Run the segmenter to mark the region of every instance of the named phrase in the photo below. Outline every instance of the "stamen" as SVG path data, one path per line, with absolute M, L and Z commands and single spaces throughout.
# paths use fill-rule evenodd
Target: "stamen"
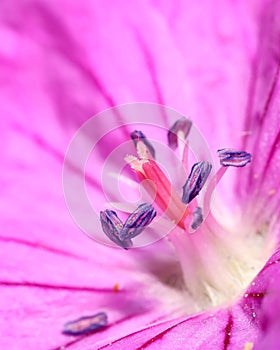
M 130 134 L 131 138 L 133 141 L 138 154 L 141 158 L 155 158 L 155 152 L 154 148 L 151 143 L 150 143 L 146 137 L 141 131 L 135 130 Z M 145 146 L 147 147 L 142 147 Z
M 240 151 L 228 148 L 224 148 L 217 151 L 220 159 L 220 163 L 222 166 L 226 166 L 243 167 L 248 163 L 251 162 L 251 154 L 244 151 Z
M 203 220 L 202 209 L 199 207 L 198 207 L 194 210 L 193 215 L 193 221 L 191 225 L 191 227 L 194 231 L 195 230 L 199 227 Z
M 178 146 L 178 137 L 183 136 L 184 139 L 186 139 L 190 131 L 192 124 L 192 122 L 188 119 L 184 117 L 182 117 L 182 118 L 176 121 L 169 130 L 168 133 L 168 144 L 171 149 L 175 150 Z
M 121 247 L 125 249 L 132 247 L 132 243 L 131 239 L 139 235 L 152 221 L 156 215 L 156 212 L 152 206 L 146 203 L 141 204 L 135 211 L 131 213 L 124 224 L 122 222 L 114 211 L 106 209 L 105 211 L 100 211 L 100 217 L 102 228 L 107 237 L 112 241 Z
M 216 305 L 235 295 L 237 289 L 246 282 L 246 277 L 243 273 L 243 267 L 247 267 L 247 260 L 243 260 L 244 253 L 232 250 L 232 236 L 227 237 L 224 233 L 224 228 L 220 226 L 210 209 L 211 196 L 218 183 L 230 166 L 243 166 L 251 161 L 251 154 L 231 149 L 219 149 L 218 154 L 222 165 L 215 176 L 208 177 L 212 170 L 212 164 L 206 161 L 200 161 L 193 165 L 184 185 L 182 198 L 175 189 L 166 173 L 153 158 L 155 151 L 153 147 L 142 132 L 136 130 L 130 134 L 139 156 L 126 155 L 125 160 L 136 174 L 140 183 L 152 198 L 152 203 L 162 217 L 154 222 L 147 235 L 149 239 L 160 238 L 156 232 L 160 232 L 161 238 L 165 232 L 166 241 L 171 243 L 177 252 L 181 266 L 183 278 L 186 286 L 186 291 L 200 308 Z M 141 205 L 129 215 L 124 223 L 118 218 L 115 212 L 108 210 L 101 214 L 102 227 L 106 235 L 114 242 L 124 248 L 131 247 L 133 239 L 140 234 L 152 221 L 157 214 L 152 205 L 146 203 Z M 187 171 L 189 162 L 188 157 L 189 145 L 187 137 L 190 132 L 195 136 L 195 130 L 191 130 L 192 122 L 182 117 L 172 125 L 167 134 L 169 147 L 176 150 L 176 156 L 181 158 L 183 167 L 178 167 L 178 181 L 184 179 L 183 171 Z M 196 198 L 207 181 L 207 186 L 203 198 L 199 199 L 199 207 Z M 207 159 L 198 148 L 199 159 Z M 232 281 L 232 275 L 237 276 L 237 279 Z M 196 230 L 199 230 L 194 234 L 187 235 L 188 232 L 192 233 Z M 127 213 L 131 212 L 128 208 Z M 251 266 L 251 260 L 248 264 Z
M 204 198 L 204 210 L 205 212 L 209 212 L 210 211 L 210 207 L 211 197 L 213 192 L 222 178 L 226 172 L 228 168 L 228 167 L 221 166 L 219 170 L 218 170 L 216 174 L 210 181 L 207 187 Z
M 140 234 L 152 221 L 156 215 L 156 212 L 152 206 L 146 203 L 144 203 L 139 206 L 134 212 L 130 214 L 124 225 L 122 230 L 120 233 L 120 237 L 121 241 L 133 238 Z
M 235 151 L 232 149 L 221 149 L 217 151 L 220 158 L 220 162 L 222 166 L 220 168 L 217 172 L 215 176 L 213 177 L 208 185 L 207 190 L 205 194 L 204 201 L 204 210 L 207 211 L 211 209 L 209 207 L 211 196 L 215 188 L 218 184 L 226 172 L 229 166 L 242 167 L 251 161 L 251 154 L 243 151 Z
M 106 209 L 105 211 L 101 211 L 100 213 L 100 217 L 102 228 L 107 237 L 116 244 L 121 247 L 125 249 L 127 249 L 132 246 L 132 243 L 130 239 L 122 240 L 120 238 L 120 234 L 123 227 L 123 223 L 122 222 L 114 211 Z
M 187 204 L 191 201 L 197 196 L 204 185 L 211 171 L 212 167 L 212 165 L 208 162 L 201 161 L 193 165 L 191 172 L 184 186 L 183 187 L 183 191 L 182 202 L 186 204 Z
M 85 334 L 104 327 L 108 324 L 108 319 L 106 313 L 102 312 L 96 314 L 95 315 L 82 317 L 73 321 L 67 322 L 64 326 L 63 333 L 69 335 L 80 335 Z

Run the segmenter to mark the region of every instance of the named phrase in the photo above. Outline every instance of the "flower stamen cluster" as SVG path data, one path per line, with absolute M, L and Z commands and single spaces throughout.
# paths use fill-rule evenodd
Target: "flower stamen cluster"
M 251 155 L 247 152 L 224 148 L 218 151 L 221 167 L 213 178 L 209 178 L 214 166 L 209 162 L 200 160 L 193 165 L 180 194 L 176 190 L 156 160 L 156 152 L 153 146 L 142 131 L 135 130 L 130 134 L 137 152 L 137 156 L 127 155 L 125 160 L 134 172 L 142 186 L 150 196 L 152 203 L 140 204 L 136 210 L 130 214 L 124 225 L 114 211 L 106 210 L 100 213 L 101 224 L 104 232 L 110 240 L 125 249 L 131 248 L 133 244 L 132 239 L 144 231 L 156 216 L 155 205 L 162 216 L 174 226 L 165 237 L 173 245 L 179 259 L 187 293 L 195 299 L 203 308 L 212 305 L 216 305 L 232 296 L 239 287 L 233 289 L 231 276 L 237 276 L 242 285 L 244 278 L 240 274 L 246 264 L 235 252 L 231 251 L 231 247 L 223 237 L 213 233 L 209 226 L 216 227 L 218 232 L 220 226 L 215 220 L 210 210 L 210 200 L 214 189 L 225 173 L 229 166 L 242 167 L 251 162 Z M 168 146 L 174 151 L 178 149 L 184 168 L 187 169 L 188 149 L 189 149 L 187 139 L 193 124 L 186 118 L 181 118 L 170 127 L 167 136 Z M 205 186 L 203 206 L 198 205 L 198 197 Z

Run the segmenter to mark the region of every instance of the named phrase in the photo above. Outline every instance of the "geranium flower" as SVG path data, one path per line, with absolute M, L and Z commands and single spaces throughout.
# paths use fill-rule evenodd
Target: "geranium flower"
M 89 2 L 9 1 L 0 3 L 1 115 L 2 162 L 1 181 L 1 284 L 0 307 L 1 347 L 12 349 L 108 348 L 117 349 L 189 348 L 194 349 L 274 349 L 278 348 L 279 305 L 277 297 L 279 290 L 278 210 L 279 200 L 279 22 L 277 18 L 280 4 L 276 1 L 246 3 L 239 1 L 232 3 L 205 1 L 201 7 L 193 2 L 120 2 L 105 1 L 100 4 Z M 229 169 L 219 184 L 214 207 L 225 238 L 235 232 L 237 240 L 244 239 L 244 246 L 232 242 L 234 253 L 242 252 L 245 261 L 260 251 L 259 268 L 250 272 L 254 276 L 247 286 L 241 286 L 238 295 L 214 304 L 202 305 L 199 297 L 188 298 L 184 292 L 185 282 L 178 272 L 178 258 L 163 240 L 141 249 L 114 249 L 89 239 L 74 225 L 65 205 L 61 183 L 62 167 L 67 146 L 77 129 L 94 114 L 118 104 L 137 101 L 153 102 L 169 106 L 190 117 L 206 138 L 212 152 L 226 146 L 250 152 L 253 156 L 251 164 L 241 169 Z M 98 321 L 109 325 L 75 337 L 61 333 L 64 324 L 91 315 L 98 315 Z M 224 269 L 214 260 L 204 266 L 214 279 L 225 281 Z M 98 200 L 104 196 L 93 172 L 90 191 Z M 124 135 L 111 139 L 108 149 L 113 149 L 123 141 Z M 101 166 L 104 159 L 101 153 L 96 165 Z M 245 238 L 252 242 L 251 247 L 245 246 Z M 164 124 L 161 119 L 154 123 Z

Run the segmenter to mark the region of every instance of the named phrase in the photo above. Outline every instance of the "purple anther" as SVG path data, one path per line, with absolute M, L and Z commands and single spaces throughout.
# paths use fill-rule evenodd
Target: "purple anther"
M 144 203 L 139 206 L 134 212 L 130 214 L 126 221 L 120 234 L 120 239 L 122 240 L 126 240 L 131 239 L 135 237 L 141 233 L 152 221 L 156 215 L 156 212 L 152 206 L 146 203 Z
M 82 317 L 73 321 L 68 322 L 65 324 L 62 332 L 67 335 L 76 335 L 76 336 L 84 334 L 104 328 L 108 323 L 108 321 L 107 314 L 103 312 L 100 312 L 96 314 L 95 315 Z
M 192 229 L 195 230 L 200 226 L 203 221 L 202 209 L 200 207 L 196 207 L 196 208 L 193 213 L 193 220 L 191 226 Z
M 220 163 L 222 166 L 226 166 L 243 167 L 248 163 L 251 162 L 251 158 L 252 158 L 251 154 L 244 151 L 240 151 L 228 148 L 224 148 L 217 151 L 220 159 Z
M 187 204 L 197 196 L 204 185 L 211 171 L 212 167 L 212 165 L 208 162 L 202 161 L 193 165 L 191 172 L 184 186 L 183 187 L 183 191 L 182 202 L 186 204 Z
M 136 148 L 137 148 L 137 143 L 140 141 L 142 141 L 146 146 L 154 159 L 155 157 L 155 150 L 151 143 L 150 143 L 146 137 L 141 131 L 135 130 L 130 134 L 131 138 L 133 141 Z
M 192 122 L 188 119 L 184 117 L 182 117 L 182 118 L 176 121 L 169 130 L 168 133 L 168 144 L 171 149 L 175 150 L 178 146 L 178 133 L 181 131 L 183 134 L 185 139 L 186 139 L 190 131 L 192 126 Z
M 123 224 L 121 220 L 117 216 L 116 212 L 106 209 L 108 210 L 102 211 L 100 213 L 100 217 L 102 228 L 104 232 L 108 238 L 119 246 L 125 249 L 127 249 L 132 246 L 132 242 L 129 240 L 121 240 L 120 237 L 121 230 L 123 229 Z

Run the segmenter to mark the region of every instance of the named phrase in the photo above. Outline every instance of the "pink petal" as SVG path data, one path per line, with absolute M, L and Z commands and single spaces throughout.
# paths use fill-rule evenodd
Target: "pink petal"
M 121 349 L 129 347 L 136 349 L 170 349 L 171 346 L 175 349 L 189 348 L 194 349 L 243 349 L 246 343 L 251 343 L 256 345 L 256 349 L 273 349 L 279 347 L 279 334 L 278 330 L 279 322 L 279 307 L 278 303 L 279 283 L 279 259 L 280 253 L 276 252 L 258 275 L 239 302 L 234 306 L 185 318 L 170 321 L 158 324 L 119 338 L 111 342 L 107 345 L 98 349 Z M 261 327 L 263 328 L 263 336 L 260 332 Z
M 112 343 L 113 349 L 123 349 L 129 346 L 134 349 L 169 349 L 171 347 L 178 350 L 184 348 L 201 349 L 205 348 L 210 349 L 229 349 L 242 348 L 248 340 L 255 341 L 257 333 L 255 328 L 250 325 L 250 321 L 242 311 L 240 307 L 235 306 L 232 310 L 222 310 L 208 314 L 203 314 L 191 317 L 157 325 L 119 339 Z M 99 348 L 102 349 L 110 349 L 110 345 Z
M 262 331 L 261 340 L 256 347 L 256 350 L 272 349 L 276 349 L 280 347 L 279 332 L 280 321 L 279 316 L 280 311 L 279 304 L 279 291 L 280 293 L 279 284 L 279 277 L 280 279 L 279 268 L 274 270 L 272 276 L 270 280 L 269 285 L 267 290 L 269 291 L 265 296 L 263 302 L 263 312 L 261 317 L 261 321 Z M 279 260 L 280 259 L 276 259 L 272 264 L 278 264 Z
M 242 183 L 238 184 L 239 193 L 248 198 L 250 196 L 249 201 L 251 205 L 250 210 L 254 215 L 251 214 L 252 220 L 257 221 L 260 226 L 270 217 L 277 215 L 277 220 L 279 220 L 279 197 L 278 193 L 279 183 L 279 170 L 280 162 L 279 158 L 280 126 L 279 122 L 280 114 L 280 107 L 279 103 L 280 95 L 280 78 L 279 74 L 280 66 L 280 52 L 279 48 L 280 26 L 277 16 L 280 10 L 280 4 L 276 1 L 268 1 L 268 6 L 263 7 L 259 19 L 259 23 L 261 23 L 259 35 L 258 48 L 252 68 L 252 74 L 250 86 L 246 119 L 243 125 L 248 134 L 244 137 L 244 148 L 252 153 L 253 159 L 252 165 L 243 171 Z
M 232 146 L 239 144 L 243 126 L 241 117 L 245 108 L 251 61 L 254 53 L 256 32 L 255 13 L 241 1 L 237 5 L 206 1 L 202 10 L 210 16 L 202 16 L 201 9 L 191 2 L 172 5 L 163 2 L 135 3 L 105 1 L 101 7 L 86 1 L 79 3 L 39 1 L 18 1 L 2 0 L 0 6 L 0 30 L 1 92 L 0 96 L 1 120 L 1 175 L 1 266 L 1 327 L 4 335 L 0 339 L 1 348 L 21 348 L 32 349 L 56 347 L 71 341 L 60 333 L 63 323 L 89 313 L 94 313 L 102 308 L 111 312 L 111 322 L 118 323 L 93 336 L 79 339 L 72 347 L 83 348 L 97 342 L 101 345 L 115 339 L 117 334 L 124 336 L 161 318 L 165 319 L 169 310 L 162 309 L 155 300 L 143 299 L 141 285 L 131 270 L 143 274 L 144 268 L 132 254 L 106 248 L 88 240 L 74 225 L 64 203 L 61 182 L 62 163 L 67 146 L 77 127 L 94 114 L 115 104 L 134 101 L 147 101 L 167 104 L 194 119 L 206 135 L 210 135 L 209 142 L 213 150 L 230 141 Z M 225 344 L 228 310 L 219 310 L 214 317 L 207 314 L 191 318 L 172 328 L 164 337 L 168 344 L 176 338 L 179 347 L 182 333 L 192 338 L 190 344 L 195 345 L 195 331 L 201 338 L 201 344 L 212 341 L 213 346 Z M 138 347 L 169 327 L 170 323 L 155 326 L 126 338 Z M 243 345 L 249 334 L 233 330 L 233 336 Z M 237 305 L 233 310 L 234 322 L 238 324 L 240 309 Z M 115 282 L 125 289 L 118 294 L 113 292 Z M 205 320 L 208 330 L 204 335 L 199 333 Z M 218 330 L 217 339 L 210 338 L 210 332 Z M 241 322 L 247 330 L 248 323 L 241 314 Z M 103 194 L 96 192 L 96 200 L 100 200 Z M 256 331 L 250 329 L 254 341 Z M 123 345 L 125 341 L 121 340 L 115 346 Z
M 259 339 L 254 348 L 258 350 L 265 349 L 276 349 L 280 347 L 279 334 L 279 280 L 280 268 L 279 270 L 280 253 L 279 248 L 276 253 L 271 257 L 262 270 L 251 284 L 243 298 L 243 309 L 249 311 L 247 312 L 253 316 L 253 321 L 260 329 Z

